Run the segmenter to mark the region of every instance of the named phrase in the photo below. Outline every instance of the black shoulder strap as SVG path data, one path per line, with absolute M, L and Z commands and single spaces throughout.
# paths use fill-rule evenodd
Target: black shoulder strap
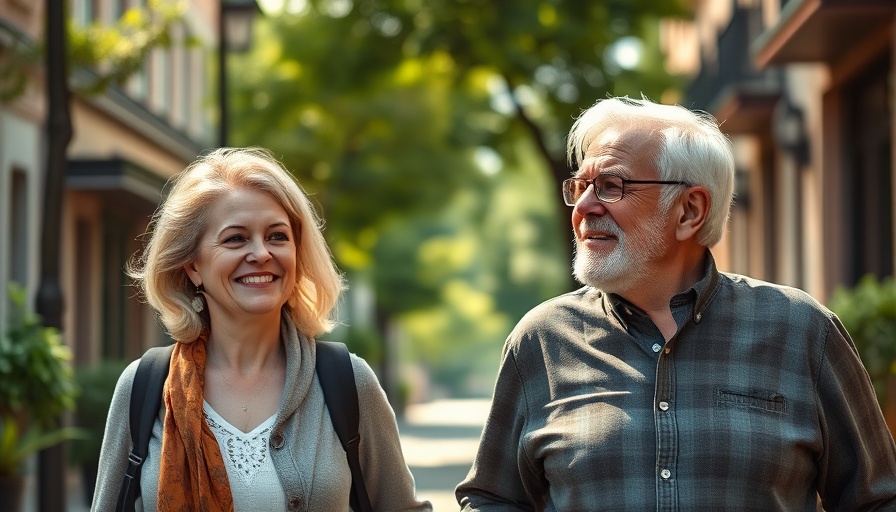
M 127 471 L 122 483 L 116 508 L 117 512 L 133 511 L 139 487 L 140 468 L 147 454 L 153 425 L 161 405 L 163 386 L 169 370 L 170 360 L 174 345 L 150 348 L 141 358 L 134 378 L 130 397 L 129 420 L 132 444 Z
M 373 512 L 364 482 L 359 459 L 360 436 L 359 431 L 359 404 L 352 364 L 347 347 L 342 343 L 317 340 L 316 371 L 323 391 L 324 397 L 334 428 L 341 443 L 346 452 L 353 483 L 350 499 L 352 509 L 361 512 Z
M 351 360 L 346 346 L 342 343 L 317 340 L 316 369 L 330 416 L 335 430 L 346 453 L 353 483 L 350 500 L 353 510 L 361 512 L 373 512 L 362 476 L 359 455 L 359 406 L 357 392 Z M 129 465 L 122 483 L 116 508 L 117 512 L 133 511 L 139 485 L 140 467 L 148 452 L 148 445 L 153 425 L 161 404 L 163 386 L 168 373 L 173 345 L 163 347 L 154 347 L 148 350 L 141 359 L 134 378 L 130 399 L 129 420 L 133 447 L 129 455 Z

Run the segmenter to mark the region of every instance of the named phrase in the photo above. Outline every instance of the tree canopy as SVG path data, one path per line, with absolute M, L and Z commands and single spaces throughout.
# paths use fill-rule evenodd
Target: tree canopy
M 381 337 L 387 325 L 397 325 L 418 358 L 446 385 L 461 393 L 475 366 L 496 367 L 500 344 L 516 320 L 535 303 L 571 287 L 568 212 L 559 200 L 557 183 L 572 172 L 565 160 L 565 134 L 580 111 L 607 94 L 658 97 L 677 83 L 661 69 L 655 25 L 658 17 L 684 15 L 686 1 L 617 0 L 313 0 L 287 3 L 260 21 L 251 53 L 232 57 L 234 143 L 270 147 L 297 176 L 326 219 L 326 233 L 340 268 L 373 287 Z M 618 57 L 621 49 L 641 50 L 637 67 Z M 471 354 L 488 348 L 494 356 L 470 365 Z

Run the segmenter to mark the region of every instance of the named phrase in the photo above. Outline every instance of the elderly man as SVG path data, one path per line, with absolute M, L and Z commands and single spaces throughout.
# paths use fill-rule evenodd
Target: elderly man
M 574 275 L 585 286 L 535 307 L 519 323 L 506 341 L 491 410 L 472 469 L 455 491 L 462 510 L 635 511 L 815 511 L 819 495 L 826 510 L 896 510 L 896 446 L 886 426 L 867 374 L 846 331 L 833 313 L 800 290 L 718 271 L 709 249 L 722 238 L 733 194 L 734 164 L 730 143 L 710 116 L 644 100 L 613 98 L 599 101 L 579 117 L 569 133 L 568 154 L 578 171 L 562 185 L 564 202 L 573 207 L 572 223 L 576 244 Z

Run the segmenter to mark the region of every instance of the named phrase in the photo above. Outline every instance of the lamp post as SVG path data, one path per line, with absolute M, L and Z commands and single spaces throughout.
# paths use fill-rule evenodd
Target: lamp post
M 228 86 L 227 61 L 226 56 L 228 52 L 245 52 L 249 48 L 252 38 L 252 27 L 255 15 L 260 11 L 256 0 L 221 0 L 218 28 L 219 32 L 218 64 L 219 78 L 218 82 L 219 88 L 219 127 L 218 146 L 223 147 L 228 145 L 229 120 L 228 115 Z
M 59 279 L 60 257 L 60 231 L 64 178 L 67 162 L 67 148 L 72 137 L 66 56 L 65 2 L 48 0 L 46 4 L 46 94 L 48 99 L 46 130 L 46 170 L 44 188 L 44 212 L 42 220 L 40 270 L 40 282 L 36 299 L 36 308 L 45 326 L 61 329 L 63 308 L 62 295 Z M 38 507 L 41 512 L 60 512 L 65 510 L 65 445 L 58 444 L 40 452 L 38 459 Z
M 805 166 L 809 160 L 809 145 L 803 111 L 795 105 L 785 96 L 778 104 L 773 115 L 773 133 L 776 143 L 791 156 L 799 167 Z

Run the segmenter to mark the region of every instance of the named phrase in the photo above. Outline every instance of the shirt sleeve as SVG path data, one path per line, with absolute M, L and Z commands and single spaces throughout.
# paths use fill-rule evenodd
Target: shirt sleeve
M 527 416 L 527 405 L 523 379 L 520 373 L 515 354 L 509 343 L 504 346 L 501 365 L 495 387 L 491 408 L 481 436 L 479 447 L 472 467 L 465 480 L 456 487 L 455 495 L 463 511 L 530 511 L 544 508 L 547 485 L 541 471 L 537 471 L 523 450 L 522 438 Z
M 416 499 L 414 478 L 406 464 L 401 447 L 396 418 L 384 392 L 371 368 L 362 358 L 352 355 L 352 360 L 359 400 L 361 441 L 359 449 L 361 465 L 365 484 L 373 509 L 379 511 L 412 512 L 424 512 L 433 510 L 430 502 Z
M 832 315 L 818 377 L 817 396 L 821 426 L 824 435 L 823 448 L 819 463 L 818 489 L 827 512 L 844 511 L 896 510 L 896 444 L 885 422 L 872 385 L 851 339 L 837 317 Z

